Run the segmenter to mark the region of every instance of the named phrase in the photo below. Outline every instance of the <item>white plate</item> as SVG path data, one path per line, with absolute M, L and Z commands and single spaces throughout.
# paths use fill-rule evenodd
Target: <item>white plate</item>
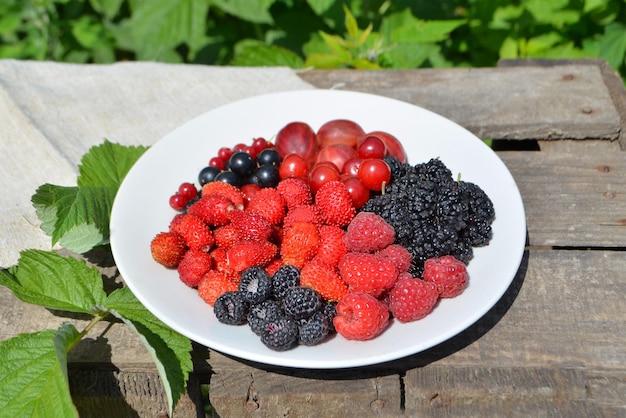
M 333 90 L 310 90 L 270 94 L 238 101 L 205 113 L 176 129 L 150 148 L 131 169 L 119 190 L 112 211 L 110 228 L 112 252 L 123 279 L 139 300 L 154 314 L 169 326 L 191 339 L 215 350 L 247 360 L 288 367 L 327 369 L 369 365 L 401 358 L 430 348 L 458 334 L 483 316 L 500 299 L 514 278 L 522 258 L 526 234 L 525 214 L 520 194 L 513 178 L 503 163 L 492 150 L 470 132 L 447 119 L 422 108 L 400 101 L 368 94 Z M 287 352 L 276 352 L 266 348 L 247 326 L 230 326 L 219 323 L 214 316 L 211 307 L 179 280 L 175 270 L 167 270 L 152 260 L 149 247 L 150 241 L 158 232 L 166 230 L 174 214 L 167 201 L 182 182 L 191 181 L 197 184 L 197 174 L 220 147 L 250 142 L 257 137 L 272 138 L 286 123 L 302 120 L 316 129 L 326 121 L 342 118 L 355 120 L 365 131 L 382 130 L 390 132 L 402 141 L 412 164 L 438 157 L 457 175 L 482 187 L 494 202 L 496 217 L 493 226 L 493 239 L 488 246 L 475 249 L 475 255 L 469 266 L 470 283 L 466 290 L 456 298 L 442 301 L 430 315 L 419 321 L 406 324 L 395 322 L 380 336 L 367 342 L 348 341 L 338 335 L 315 347 L 301 346 Z

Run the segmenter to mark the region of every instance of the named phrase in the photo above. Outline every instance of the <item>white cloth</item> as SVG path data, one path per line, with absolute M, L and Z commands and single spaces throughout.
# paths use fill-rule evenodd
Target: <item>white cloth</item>
M 294 70 L 282 67 L 223 67 L 137 62 L 106 65 L 78 65 L 47 62 L 0 60 L 0 178 L 3 186 L 0 195 L 0 268 L 16 264 L 21 250 L 29 248 L 50 249 L 50 238 L 39 229 L 39 222 L 29 199 L 41 184 L 75 185 L 78 162 L 90 147 L 102 143 L 105 139 L 125 145 L 151 145 L 173 129 L 196 116 L 227 103 L 251 96 L 279 91 L 310 89 L 314 87 L 299 78 Z

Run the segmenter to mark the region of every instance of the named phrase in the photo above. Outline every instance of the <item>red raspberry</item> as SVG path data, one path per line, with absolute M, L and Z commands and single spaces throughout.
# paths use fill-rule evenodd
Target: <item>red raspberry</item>
M 387 258 L 391 260 L 396 266 L 399 272 L 402 273 L 408 272 L 411 266 L 412 262 L 412 255 L 406 248 L 401 245 L 397 244 L 393 244 L 384 248 L 376 253 L 377 257 Z
M 419 279 L 408 277 L 404 273 L 402 278 L 398 280 L 389 293 L 389 304 L 390 310 L 395 318 L 402 322 L 409 322 L 421 319 L 431 312 L 438 300 L 438 293 L 436 287 L 432 283 Z
M 346 227 L 356 215 L 356 210 L 353 205 L 352 197 L 344 183 L 340 181 L 329 181 L 320 187 L 315 196 L 315 203 L 321 209 L 322 220 L 325 224 L 336 225 L 340 227 Z
M 301 269 L 305 263 L 313 258 L 317 252 L 319 244 L 319 236 L 316 225 L 305 222 L 297 222 L 290 227 L 284 230 L 280 251 L 281 257 L 284 264 L 289 264 Z
M 176 268 L 184 256 L 187 251 L 187 247 L 183 239 L 178 234 L 170 232 L 161 232 L 156 235 L 151 242 L 150 247 L 153 259 L 160 264 L 168 268 Z
M 246 209 L 251 212 L 259 214 L 269 221 L 271 224 L 276 225 L 280 224 L 285 216 L 287 206 L 284 199 L 277 189 L 269 187 L 258 190 L 252 197 L 251 197 Z
M 320 239 L 320 244 L 315 259 L 323 262 L 331 266 L 336 267 L 341 259 L 348 251 L 343 239 L 345 232 L 342 228 L 332 225 L 320 225 L 318 228 Z
M 391 260 L 377 257 L 374 254 L 349 252 L 340 260 L 338 265 L 341 276 L 348 285 L 351 291 L 359 291 L 371 294 L 376 297 L 380 296 L 384 291 L 391 288 L 397 279 L 398 275 L 398 271 L 394 264 Z
M 436 287 L 441 298 L 452 298 L 457 296 L 463 292 L 468 282 L 468 275 L 466 265 L 452 256 L 448 255 L 442 257 L 427 259 L 424 264 L 423 278 L 427 281 L 433 283 Z
M 292 177 L 281 180 L 278 184 L 276 188 L 283 197 L 287 205 L 289 210 L 301 205 L 310 205 L 313 200 L 313 196 L 308 181 L 301 178 Z
M 363 252 L 374 252 L 382 249 L 392 244 L 395 240 L 395 230 L 380 216 L 374 213 L 368 212 L 360 212 L 352 220 L 348 226 L 344 241 L 350 251 Z
M 337 315 L 334 317 L 333 321 L 336 331 L 345 338 L 351 340 L 369 340 L 379 335 L 387 326 L 389 322 L 389 312 L 385 305 L 371 295 L 363 292 L 348 293 L 336 306 Z
M 338 273 L 336 269 L 320 261 L 317 258 L 305 263 L 300 272 L 300 285 L 310 287 L 316 290 L 322 297 L 328 301 L 340 301 L 348 292 L 348 287 Z
M 180 280 L 190 287 L 196 287 L 205 273 L 212 269 L 213 265 L 213 258 L 207 253 L 197 250 L 189 249 L 177 267 Z
M 200 219 L 192 215 L 186 214 L 179 214 L 174 217 L 169 226 L 169 230 L 180 235 L 183 239 L 188 247 L 192 249 L 197 249 L 206 252 L 210 250 L 215 243 L 213 233 L 207 224 Z

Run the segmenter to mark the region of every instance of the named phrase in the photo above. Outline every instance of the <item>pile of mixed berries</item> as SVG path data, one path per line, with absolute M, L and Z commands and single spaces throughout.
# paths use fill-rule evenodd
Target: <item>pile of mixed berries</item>
M 316 132 L 304 122 L 291 122 L 278 132 L 273 143 L 258 137 L 251 145 L 241 144 L 220 150 L 198 174 L 198 187 L 189 182 L 182 183 L 170 200 L 171 207 L 177 211 L 165 232 L 158 233 L 150 243 L 153 259 L 167 268 L 177 269 L 180 280 L 197 291 L 199 296 L 212 307 L 216 317 L 222 324 L 247 325 L 272 350 L 283 351 L 299 345 L 316 345 L 335 332 L 349 340 L 369 340 L 384 332 L 393 317 L 400 322 L 416 321 L 429 314 L 441 298 L 452 298 L 463 292 L 468 282 L 466 266 L 472 257 L 472 248 L 489 244 L 495 214 L 492 202 L 478 185 L 453 178 L 451 171 L 438 159 L 410 166 L 401 143 L 390 134 L 382 131 L 367 132 L 350 120 L 334 120 L 326 123 Z

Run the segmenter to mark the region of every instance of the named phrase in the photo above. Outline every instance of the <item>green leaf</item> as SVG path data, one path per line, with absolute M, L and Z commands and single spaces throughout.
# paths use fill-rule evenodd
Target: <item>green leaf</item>
M 519 57 L 519 44 L 517 40 L 509 36 L 503 42 L 500 48 L 499 57 L 503 59 L 511 59 Z
M 348 64 L 342 59 L 336 55 L 330 54 L 316 53 L 312 53 L 307 56 L 303 67 L 313 67 L 317 69 L 324 69 L 345 68 Z
M 443 41 L 449 38 L 451 32 L 457 28 L 465 24 L 466 20 L 447 20 L 437 21 L 433 20 L 429 21 L 420 20 L 416 20 L 412 25 L 404 25 L 394 30 L 391 36 L 391 40 L 396 42 L 426 43 Z
M 12 417 L 36 417 L 57 418 L 78 417 L 78 413 L 72 402 L 67 375 L 67 351 L 80 339 L 80 335 L 72 325 L 65 323 L 58 331 L 50 330 L 29 334 L 22 334 L 16 337 L 0 342 L 0 408 L 3 416 Z
M 229 64 L 235 66 L 287 66 L 293 68 L 301 68 L 303 64 L 302 58 L 288 49 L 273 45 L 266 45 L 260 42 L 252 40 L 245 40 L 240 42 L 236 48 L 236 52 L 234 58 Z
M 559 43 L 563 41 L 562 37 L 559 33 L 555 32 L 551 32 L 545 34 L 534 37 L 527 40 L 526 47 L 526 55 L 531 56 L 542 52 L 548 50 Z
M 400 43 L 394 45 L 388 50 L 381 54 L 382 59 L 390 63 L 391 68 L 400 69 L 406 69 L 417 68 L 426 62 L 430 55 L 441 49 L 438 45 L 430 43 L 421 43 L 417 44 L 407 43 Z
M 110 187 L 118 189 L 129 170 L 148 148 L 144 146 L 125 146 L 113 143 L 105 140 L 103 144 L 91 148 L 82 158 L 79 167 L 79 175 L 77 182 L 79 186 L 106 187 Z
M 600 56 L 605 59 L 615 70 L 625 63 L 626 49 L 626 26 L 620 23 L 614 22 L 605 28 L 605 33 L 601 40 L 600 47 Z
M 351 62 L 352 58 L 350 51 L 346 48 L 344 39 L 337 35 L 332 35 L 324 32 L 320 32 L 320 35 L 331 52 L 344 62 L 347 63 Z
M 107 19 L 111 19 L 115 17 L 118 13 L 122 4 L 124 3 L 124 0 L 89 0 L 89 4 L 98 12 L 103 14 Z
M 188 376 L 193 367 L 190 353 L 192 349 L 190 340 L 176 332 L 164 324 L 144 307 L 135 297 L 127 287 L 115 291 L 109 296 L 105 304 L 112 314 L 121 320 L 136 332 L 150 353 L 155 362 L 167 393 L 170 415 L 185 389 Z
M 320 16 L 322 15 L 327 11 L 335 4 L 336 0 L 307 0 L 307 2 L 316 15 Z
M 101 275 L 97 269 L 87 266 L 84 261 L 69 257 L 63 257 L 54 252 L 38 250 L 24 250 L 20 254 L 17 266 L 11 270 L 0 270 L 0 284 L 8 288 L 22 301 L 43 306 L 53 309 L 66 311 L 92 314 L 98 310 L 98 306 L 102 304 L 106 298 L 103 288 Z
M 348 36 L 353 40 L 357 40 L 359 37 L 359 31 L 358 24 L 355 17 L 344 4 L 345 21 L 344 22 Z
M 257 0 L 253 1 L 247 0 L 211 0 L 212 5 L 219 8 L 225 12 L 237 17 L 245 21 L 256 23 L 274 24 L 270 9 L 276 0 Z

